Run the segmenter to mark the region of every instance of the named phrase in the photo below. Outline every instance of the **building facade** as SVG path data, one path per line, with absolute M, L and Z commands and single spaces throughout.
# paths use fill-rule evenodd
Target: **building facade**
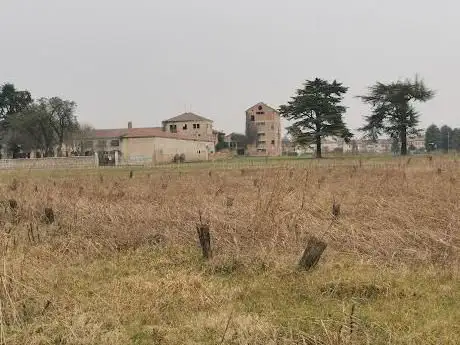
M 188 112 L 190 113 L 184 113 L 175 117 L 165 120 L 162 123 L 164 132 L 175 133 L 189 137 L 202 140 L 211 140 L 217 142 L 217 133 L 213 129 L 213 121 L 196 114 Z
M 214 151 L 214 142 L 203 139 L 196 139 L 173 133 L 169 133 L 157 128 L 133 128 L 121 138 L 122 152 L 122 159 L 126 162 L 136 162 L 156 164 L 167 163 L 174 161 L 175 157 L 182 156 L 185 161 L 205 161 L 209 159 L 209 154 Z
M 281 130 L 281 118 L 279 112 L 273 108 L 261 102 L 249 108 L 246 112 L 246 136 L 248 141 L 247 150 L 248 155 L 257 156 L 280 156 L 282 153 Z
M 183 132 L 181 133 L 165 131 L 163 127 L 153 127 L 133 128 L 130 121 L 127 128 L 113 129 L 98 129 L 89 134 L 83 143 L 83 152 L 88 155 L 98 154 L 100 162 L 106 161 L 114 163 L 116 153 L 121 161 L 127 163 L 157 164 L 172 162 L 177 155 L 184 157 L 185 161 L 195 161 L 208 160 L 208 155 L 214 152 L 215 145 L 211 137 L 205 136 L 196 138 Z
M 423 135 L 419 135 L 421 136 L 409 136 L 407 141 L 408 149 L 413 149 L 421 151 L 425 150 L 425 136 Z

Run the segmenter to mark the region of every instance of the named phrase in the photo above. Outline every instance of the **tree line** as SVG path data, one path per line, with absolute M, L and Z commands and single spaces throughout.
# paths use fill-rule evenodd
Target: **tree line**
M 438 151 L 448 152 L 452 150 L 456 151 L 460 151 L 460 128 L 455 128 L 453 129 L 447 125 L 444 125 L 440 127 L 432 123 L 427 129 L 425 133 L 425 146 L 428 151 L 433 151 L 440 150 Z
M 330 136 L 340 137 L 349 143 L 353 135 L 344 122 L 344 117 L 347 107 L 342 104 L 344 96 L 349 89 L 335 79 L 331 82 L 318 78 L 313 80 L 307 80 L 286 105 L 280 107 L 280 115 L 293 122 L 288 131 L 295 144 L 303 146 L 314 144 L 316 148 L 316 157 L 320 159 L 322 155 L 321 144 L 321 139 Z M 407 139 L 409 135 L 415 135 L 421 133 L 418 127 L 420 115 L 415 108 L 415 102 L 426 102 L 434 97 L 434 91 L 425 86 L 424 82 L 416 77 L 415 80 L 400 80 L 386 84 L 379 82 L 368 88 L 368 93 L 357 97 L 370 106 L 370 115 L 364 115 L 365 125 L 358 130 L 365 133 L 365 136 L 374 141 L 381 135 L 386 135 L 399 145 L 401 155 L 406 155 L 408 151 Z
M 1 86 L 0 91 L 0 147 L 8 156 L 16 158 L 24 152 L 37 151 L 44 156 L 63 156 L 63 147 L 65 143 L 73 142 L 77 138 L 82 138 L 82 132 L 89 130 L 88 126 L 80 125 L 75 114 L 76 108 L 76 103 L 70 100 L 66 100 L 56 97 L 33 99 L 30 92 L 26 90 L 18 90 L 13 84 L 7 83 Z
M 1 148 L 6 149 L 9 156 L 15 157 L 21 152 L 38 150 L 45 156 L 55 155 L 55 147 L 58 156 L 62 156 L 63 145 L 68 142 L 82 141 L 74 154 L 83 154 L 83 140 L 92 128 L 80 125 L 75 114 L 76 106 L 75 102 L 57 97 L 33 99 L 29 91 L 16 89 L 13 84 L 4 84 L 0 90 L 0 138 Z M 342 101 L 349 88 L 335 80 L 331 82 L 318 78 L 305 82 L 287 104 L 280 106 L 280 115 L 293 122 L 287 129 L 296 145 L 316 145 L 316 157 L 322 158 L 321 139 L 330 136 L 340 137 L 349 143 L 353 135 L 343 119 L 347 109 Z M 360 129 L 370 140 L 375 140 L 382 135 L 388 135 L 400 148 L 400 153 L 405 156 L 408 152 L 407 137 L 421 132 L 418 127 L 420 115 L 415 107 L 415 102 L 426 102 L 434 97 L 434 92 L 425 86 L 424 82 L 416 77 L 415 80 L 400 80 L 386 84 L 378 82 L 368 88 L 368 93 L 357 97 L 370 106 L 370 114 L 364 116 L 365 124 Z M 430 149 L 460 149 L 460 130 L 443 126 L 440 130 L 434 125 L 428 128 L 426 147 Z M 222 134 L 217 145 L 224 145 Z

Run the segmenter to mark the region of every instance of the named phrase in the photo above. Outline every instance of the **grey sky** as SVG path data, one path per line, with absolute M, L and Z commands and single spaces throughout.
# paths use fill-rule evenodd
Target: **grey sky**
M 376 81 L 388 81 L 420 74 L 428 85 L 437 91 L 436 98 L 419 108 L 422 112 L 422 126 L 433 122 L 460 127 L 460 118 L 456 113 L 460 69 L 459 4 L 454 0 L 429 1 L 425 0 L 342 0 L 320 1 L 298 0 L 236 0 L 230 1 L 206 0 L 0 0 L 0 83 L 13 82 L 19 89 L 29 89 L 35 98 L 56 95 L 78 102 L 78 119 L 100 128 L 124 127 L 130 119 L 137 126 L 157 126 L 164 119 L 177 115 L 187 109 L 214 120 L 215 127 L 227 131 L 244 131 L 244 110 L 260 100 L 275 106 L 285 103 L 304 80 L 319 77 L 329 79 L 336 78 L 351 88 L 345 103 L 349 108 L 346 121 L 352 129 L 359 127 L 368 108 L 352 97 L 365 91 L 366 87 Z

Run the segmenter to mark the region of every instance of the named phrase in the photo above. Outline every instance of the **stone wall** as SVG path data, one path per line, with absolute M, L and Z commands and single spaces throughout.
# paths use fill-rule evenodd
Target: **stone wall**
M 89 168 L 98 166 L 98 162 L 97 157 L 93 156 L 86 156 L 82 157 L 52 157 L 42 158 L 20 159 L 0 159 L 0 170 L 9 169 L 44 169 L 67 168 Z

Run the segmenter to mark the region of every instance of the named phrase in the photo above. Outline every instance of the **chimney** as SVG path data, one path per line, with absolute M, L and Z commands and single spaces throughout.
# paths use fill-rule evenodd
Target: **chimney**
M 128 123 L 128 129 L 131 129 L 132 127 L 132 123 L 130 120 Z

